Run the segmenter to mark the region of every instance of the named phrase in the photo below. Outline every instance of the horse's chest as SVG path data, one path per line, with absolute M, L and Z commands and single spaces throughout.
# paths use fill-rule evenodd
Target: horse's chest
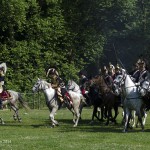
M 125 99 L 124 104 L 124 106 L 130 109 L 135 110 L 141 106 L 142 105 L 142 101 L 139 99 L 134 98 L 132 99 L 127 99 L 129 98 Z

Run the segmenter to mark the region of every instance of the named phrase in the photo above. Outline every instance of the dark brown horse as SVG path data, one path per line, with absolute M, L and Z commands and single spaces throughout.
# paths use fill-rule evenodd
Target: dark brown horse
M 110 118 L 112 122 L 116 122 L 116 119 L 118 114 L 119 98 L 119 97 L 114 94 L 111 87 L 108 86 L 105 81 L 103 76 L 102 75 L 98 75 L 100 76 L 97 76 L 93 78 L 92 79 L 91 81 L 99 87 L 99 91 L 103 100 L 103 104 L 105 108 L 105 117 L 107 118 L 106 125 L 108 125 L 110 120 Z M 112 115 L 112 109 L 114 109 L 115 113 L 114 118 Z
M 88 91 L 88 95 L 87 95 L 90 101 L 90 103 L 93 107 L 93 112 L 92 116 L 91 125 L 94 121 L 94 117 L 98 119 L 96 120 L 103 121 L 104 115 L 103 117 L 104 112 L 103 114 L 104 110 L 103 101 L 101 95 L 100 95 L 98 87 L 94 84 L 91 84 L 91 80 L 89 80 L 85 82 L 84 87 L 85 90 Z

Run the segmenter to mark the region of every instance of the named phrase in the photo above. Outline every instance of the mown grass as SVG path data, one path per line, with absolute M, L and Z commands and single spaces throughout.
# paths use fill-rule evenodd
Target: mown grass
M 59 121 L 60 126 L 54 128 L 50 128 L 49 116 L 49 112 L 47 108 L 41 110 L 32 110 L 26 113 L 25 110 L 21 110 L 20 113 L 23 121 L 20 123 L 13 121 L 12 114 L 9 110 L 0 111 L 0 115 L 4 118 L 6 124 L 0 126 L 0 150 L 79 150 L 77 149 L 84 150 L 125 150 L 135 150 L 140 149 L 145 150 L 149 150 L 150 142 L 150 116 L 148 112 L 147 120 L 145 128 L 145 132 L 141 132 L 141 128 L 135 128 L 127 133 L 122 133 L 123 126 L 121 124 L 121 110 L 116 122 L 119 122 L 115 125 L 111 124 L 109 126 L 105 126 L 105 122 L 101 122 L 95 121 L 94 125 L 91 126 L 89 123 L 91 119 L 92 109 L 90 108 L 83 108 L 82 119 L 79 123 L 79 127 L 73 128 L 72 118 L 72 114 L 66 109 L 62 109 L 58 111 L 55 118 Z

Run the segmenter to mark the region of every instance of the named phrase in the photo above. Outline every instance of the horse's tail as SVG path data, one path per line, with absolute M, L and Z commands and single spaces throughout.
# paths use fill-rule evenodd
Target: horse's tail
M 24 101 L 22 96 L 21 93 L 18 93 L 18 99 L 20 103 L 26 110 L 30 110 L 30 108 L 27 103 L 27 102 Z

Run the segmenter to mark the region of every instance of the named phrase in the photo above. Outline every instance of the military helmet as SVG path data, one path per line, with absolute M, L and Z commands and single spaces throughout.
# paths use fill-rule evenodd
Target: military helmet
M 114 69 L 115 68 L 113 64 L 110 62 L 109 63 L 109 67 L 110 69 Z
M 54 68 L 50 68 L 49 70 L 48 68 L 47 76 L 50 75 L 54 75 L 59 76 L 59 75 L 56 69 Z
M 115 69 L 120 69 L 120 67 L 118 63 L 115 67 Z
M 138 65 L 145 65 L 145 61 L 141 59 L 140 58 L 137 62 Z

